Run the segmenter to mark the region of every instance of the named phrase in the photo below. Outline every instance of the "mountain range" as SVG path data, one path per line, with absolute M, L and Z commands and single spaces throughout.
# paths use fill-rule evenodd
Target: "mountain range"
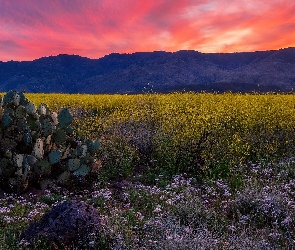
M 129 93 L 158 92 L 163 93 L 177 91 L 218 91 L 247 92 L 258 91 L 265 92 L 269 91 L 292 92 L 295 85 L 295 48 L 286 48 L 278 50 L 250 52 L 228 53 L 201 53 L 197 51 L 185 50 L 174 52 L 157 51 L 153 52 L 138 52 L 130 54 L 113 53 L 98 59 L 91 59 L 75 55 L 62 54 L 55 56 L 44 57 L 31 61 L 16 61 L 0 62 L 0 93 L 12 90 L 31 92 L 53 93 Z

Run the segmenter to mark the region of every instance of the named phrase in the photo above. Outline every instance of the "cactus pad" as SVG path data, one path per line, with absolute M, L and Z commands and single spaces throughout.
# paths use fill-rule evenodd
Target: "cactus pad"
M 27 124 L 27 122 L 25 118 L 18 120 L 17 125 L 18 131 L 20 132 L 24 132 L 28 129 Z
M 28 155 L 27 158 L 27 163 L 32 166 L 37 162 L 37 159 L 32 155 Z
M 66 133 L 63 131 L 65 130 L 59 129 L 53 134 L 53 138 L 56 144 L 59 145 L 66 141 Z
M 80 159 L 76 158 L 74 159 L 69 159 L 68 162 L 68 169 L 69 171 L 73 171 L 77 170 L 80 166 Z
M 71 135 L 74 131 L 73 127 L 69 126 L 65 128 L 65 130 L 68 135 Z
M 43 159 L 44 152 L 43 147 L 43 141 L 41 139 L 37 139 L 36 143 L 35 143 L 33 151 L 33 155 L 38 159 L 40 160 Z
M 48 119 L 44 119 L 43 124 L 43 129 L 45 138 L 46 137 L 52 134 L 53 130 L 52 124 Z
M 63 108 L 65 109 L 62 109 L 58 115 L 58 121 L 61 127 L 64 128 L 68 126 L 72 123 L 73 119 L 73 117 L 67 108 Z
M 100 149 L 100 145 L 99 141 L 95 140 L 97 141 L 92 142 L 92 145 L 91 143 L 89 150 L 93 153 L 95 153 Z
M 55 163 L 59 162 L 59 161 L 61 157 L 61 151 L 57 150 L 55 150 L 50 153 L 49 154 L 49 161 L 51 164 L 55 164 Z
M 86 176 L 88 173 L 89 175 L 90 169 L 91 168 L 85 165 L 81 165 L 77 170 L 72 173 L 76 176 Z
M 3 101 L 4 104 L 8 104 L 12 102 L 14 97 L 15 93 L 14 91 L 10 91 L 4 96 Z
M 63 172 L 63 173 L 59 175 L 57 180 L 63 182 L 64 182 L 70 179 L 71 176 L 71 172 L 67 171 Z
M 82 152 L 81 156 L 84 157 L 86 156 L 88 148 L 86 145 L 82 145 L 81 148 L 82 148 Z
M 30 145 L 32 141 L 32 137 L 30 132 L 28 132 L 24 134 L 23 139 L 27 147 L 28 146 Z
M 15 93 L 12 100 L 14 105 L 17 106 L 20 104 L 20 95 L 17 93 Z
M 41 103 L 38 109 L 38 114 L 41 115 L 45 115 L 49 113 L 49 109 L 46 104 Z
M 37 166 L 40 167 L 42 174 L 46 174 L 45 175 L 50 173 L 51 169 L 50 163 L 46 160 L 41 160 L 43 161 L 38 162 Z
M 40 131 L 42 127 L 40 122 L 38 121 L 35 122 L 35 127 L 36 131 Z
M 25 93 L 20 92 L 16 94 L 18 94 L 19 95 L 20 99 L 20 103 L 18 104 L 25 106 L 27 105 L 29 101 L 27 99 L 24 94 Z
M 58 123 L 58 116 L 56 112 L 52 112 L 51 117 L 54 124 L 57 125 Z
M 23 158 L 24 158 L 22 154 L 16 154 L 14 157 L 14 161 L 16 166 L 18 167 L 22 167 L 23 162 Z
M 23 165 L 23 176 L 22 174 L 23 178 L 23 182 L 25 182 L 28 178 L 29 173 L 30 169 L 30 165 L 29 167 L 28 163 L 24 162 Z
M 8 113 L 5 113 L 2 118 L 4 127 L 8 127 L 8 126 L 12 125 L 13 120 L 12 119 Z
M 36 114 L 36 109 L 35 105 L 31 102 L 28 102 L 26 106 L 25 107 L 28 114 L 33 115 L 35 112 Z
M 19 105 L 15 111 L 15 117 L 21 119 L 19 118 L 24 118 L 26 115 L 26 111 L 25 107 L 20 105 L 20 107 Z
M 94 162 L 94 158 L 88 155 L 84 156 L 86 157 L 81 158 L 81 164 L 86 164 L 84 165 L 92 166 L 92 165 Z

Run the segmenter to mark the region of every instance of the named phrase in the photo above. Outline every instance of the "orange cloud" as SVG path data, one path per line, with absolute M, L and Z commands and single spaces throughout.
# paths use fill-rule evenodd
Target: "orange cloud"
M 227 52 L 265 50 L 295 46 L 295 2 L 291 0 L 273 0 L 268 2 L 261 0 L 184 0 L 180 1 L 162 0 L 147 0 L 143 1 L 131 0 L 89 0 L 85 1 L 75 0 L 53 0 L 49 1 L 29 0 L 0 0 L 1 4 L 0 13 L 0 60 L 30 60 L 44 56 L 60 54 L 60 53 L 77 54 L 91 58 L 98 58 L 113 52 L 130 53 L 137 51 L 149 51 L 158 50 L 175 51 L 183 49 L 190 49 L 205 52 Z

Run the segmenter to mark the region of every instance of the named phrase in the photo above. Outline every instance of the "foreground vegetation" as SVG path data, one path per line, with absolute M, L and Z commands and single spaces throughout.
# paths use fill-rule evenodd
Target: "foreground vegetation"
M 17 197 L 10 194 L 3 194 L 0 203 L 0 247 L 13 249 L 26 248 L 26 242 L 22 242 L 20 247 L 19 232 L 31 221 L 37 220 L 47 210 L 57 202 L 75 197 L 94 205 L 102 215 L 103 233 L 95 241 L 86 243 L 89 248 L 112 249 L 224 249 L 270 249 L 294 247 L 294 216 L 295 212 L 294 193 L 295 189 L 294 174 L 294 149 L 295 99 L 293 95 L 259 94 L 183 94 L 176 93 L 167 95 L 154 94 L 144 95 L 57 95 L 26 94 L 28 98 L 38 106 L 43 101 L 55 112 L 67 106 L 74 114 L 78 138 L 100 139 L 102 147 L 98 155 L 101 162 L 101 168 L 92 188 L 85 190 L 76 186 L 73 190 L 58 189 L 41 191 L 32 190 L 32 194 Z M 41 242 L 35 249 L 44 249 Z

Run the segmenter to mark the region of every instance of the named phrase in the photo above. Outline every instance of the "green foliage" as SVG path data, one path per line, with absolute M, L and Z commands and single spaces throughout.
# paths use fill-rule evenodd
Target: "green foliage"
M 123 178 L 127 178 L 133 175 L 135 169 L 134 162 L 137 160 L 138 156 L 135 150 L 128 144 L 124 138 L 113 135 L 107 138 L 102 141 L 103 145 L 102 149 L 100 152 L 99 156 L 102 161 L 103 167 L 100 171 L 101 178 L 105 178 L 107 180 L 114 180 Z
M 42 187 L 46 187 L 52 183 L 59 182 L 66 184 L 71 178 L 84 177 L 90 175 L 95 157 L 100 147 L 99 142 L 88 139 L 82 142 L 73 137 L 74 130 L 71 124 L 73 120 L 73 116 L 67 108 L 62 109 L 59 113 L 51 113 L 49 107 L 45 104 L 41 103 L 37 110 L 34 104 L 29 101 L 22 92 L 9 91 L 4 97 L 0 99 L 0 137 L 1 141 L 0 146 L 0 184 L 3 189 L 22 193 L 31 185 L 38 185 Z

